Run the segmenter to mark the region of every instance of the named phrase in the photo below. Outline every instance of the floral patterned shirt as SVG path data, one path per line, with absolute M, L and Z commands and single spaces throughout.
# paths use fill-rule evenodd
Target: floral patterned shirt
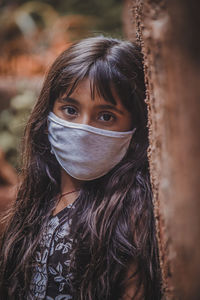
M 67 210 L 74 208 L 73 204 L 70 204 L 54 216 L 51 216 L 49 220 L 47 225 L 46 230 L 43 235 L 40 244 L 40 250 L 36 250 L 35 259 L 37 264 L 34 268 L 31 282 L 30 289 L 27 296 L 27 300 L 39 300 L 43 299 L 50 300 L 67 300 L 72 299 L 70 292 L 69 280 L 72 275 L 69 273 L 67 268 L 70 262 L 69 251 L 71 248 L 71 244 L 72 240 L 68 237 L 71 220 L 68 216 Z

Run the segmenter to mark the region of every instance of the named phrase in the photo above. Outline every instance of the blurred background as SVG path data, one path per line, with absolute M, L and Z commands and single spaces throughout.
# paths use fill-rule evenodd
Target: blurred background
M 17 174 L 20 173 L 20 149 L 22 141 L 23 130 L 31 110 L 37 98 L 42 85 L 45 73 L 58 54 L 68 47 L 72 42 L 88 36 L 93 36 L 101 34 L 119 38 L 126 38 L 128 34 L 127 20 L 129 11 L 128 1 L 118 0 L 70 0 L 60 1 L 47 0 L 31 1 L 21 0 L 15 1 L 8 0 L 4 1 L 0 1 L 0 105 L 0 210 L 4 209 L 9 202 L 14 198 L 15 192 L 15 188 L 19 179 Z

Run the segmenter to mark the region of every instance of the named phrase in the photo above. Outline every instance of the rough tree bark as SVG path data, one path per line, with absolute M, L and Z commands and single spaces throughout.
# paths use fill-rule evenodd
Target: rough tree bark
M 144 64 L 147 92 L 146 101 L 148 105 L 149 120 L 148 124 L 150 144 L 148 154 L 150 163 L 151 179 L 154 195 L 155 213 L 159 246 L 163 283 L 164 299 L 182 299 L 195 300 L 200 299 L 200 257 L 199 253 L 200 245 L 200 185 L 199 181 L 200 173 L 200 140 L 199 136 L 200 122 L 200 47 L 199 30 L 200 26 L 199 5 L 196 0 L 170 0 L 166 1 L 150 0 L 127 0 L 131 6 L 132 16 L 136 29 L 136 39 L 141 43 L 144 56 Z M 128 36 L 132 41 L 134 36 Z

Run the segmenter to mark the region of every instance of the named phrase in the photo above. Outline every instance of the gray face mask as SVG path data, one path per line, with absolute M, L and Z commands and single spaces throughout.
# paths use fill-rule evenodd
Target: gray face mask
M 123 159 L 128 149 L 132 136 L 136 129 L 136 128 L 130 131 L 122 132 L 106 130 L 83 124 L 69 122 L 58 117 L 52 112 L 50 112 L 48 118 L 48 136 L 51 146 L 51 150 L 55 155 L 58 161 L 62 167 L 68 174 L 77 179 L 86 181 L 95 179 L 101 177 L 107 173 Z

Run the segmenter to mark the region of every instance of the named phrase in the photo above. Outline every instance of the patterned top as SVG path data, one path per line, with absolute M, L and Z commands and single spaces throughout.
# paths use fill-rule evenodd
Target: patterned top
M 69 280 L 72 275 L 68 272 L 67 268 L 70 262 L 69 251 L 71 248 L 72 239 L 68 238 L 71 221 L 68 216 L 67 211 L 72 208 L 74 208 L 73 204 L 70 204 L 54 216 L 51 216 L 49 220 L 45 231 L 42 237 L 40 244 L 39 250 L 37 250 L 35 255 L 35 259 L 37 263 L 34 268 L 31 282 L 30 289 L 27 296 L 27 300 L 39 300 L 43 299 L 50 300 L 67 300 L 72 299 L 70 292 Z

